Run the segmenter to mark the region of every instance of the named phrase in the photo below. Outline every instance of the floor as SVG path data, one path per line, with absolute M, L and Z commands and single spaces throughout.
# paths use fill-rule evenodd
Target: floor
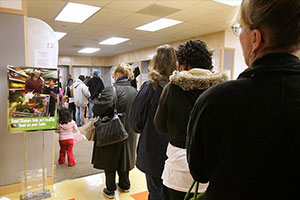
M 102 172 L 101 174 L 91 175 L 86 177 L 65 181 L 58 183 L 48 187 L 51 192 L 52 197 L 48 199 L 55 200 L 105 200 L 109 199 L 103 196 L 102 191 L 105 186 L 104 181 L 105 183 L 104 175 Z M 144 174 L 135 168 L 130 172 L 131 188 L 129 193 L 122 193 L 116 192 L 116 200 L 146 200 L 147 196 L 146 191 L 147 191 L 146 182 Z M 19 200 L 22 193 L 17 193 L 13 194 L 5 195 L 8 199 L 13 200 Z M 138 195 L 139 193 L 143 193 L 142 195 Z

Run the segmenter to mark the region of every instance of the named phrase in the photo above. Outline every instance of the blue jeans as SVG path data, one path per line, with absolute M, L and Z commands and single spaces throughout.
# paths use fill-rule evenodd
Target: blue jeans
M 91 118 L 89 119 L 93 118 L 93 113 L 92 109 L 97 99 L 96 97 L 95 99 L 91 99 L 89 102 L 88 113 L 88 118 Z
M 167 187 L 164 186 L 161 178 L 159 177 L 154 177 L 147 174 L 146 175 L 147 186 L 149 193 L 148 200 L 166 200 L 170 199 L 168 197 Z
M 76 122 L 78 127 L 81 126 L 85 125 L 84 124 L 83 119 L 83 107 L 80 107 L 76 106 L 76 116 L 75 114 Z

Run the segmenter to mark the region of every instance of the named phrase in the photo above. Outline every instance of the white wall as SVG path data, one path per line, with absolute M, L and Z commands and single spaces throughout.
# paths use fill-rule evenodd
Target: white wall
M 240 73 L 244 71 L 247 67 L 246 63 L 245 65 L 242 49 L 239 41 L 239 37 L 235 36 L 231 30 L 226 30 L 225 33 L 225 47 L 231 48 L 235 48 L 236 49 L 235 54 L 235 62 L 233 79 L 236 79 Z

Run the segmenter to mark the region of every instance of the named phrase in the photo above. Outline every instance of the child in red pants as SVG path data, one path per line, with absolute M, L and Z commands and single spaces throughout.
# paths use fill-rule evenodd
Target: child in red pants
M 60 151 L 59 160 L 58 159 L 59 164 L 64 164 L 65 162 L 65 157 L 66 153 L 68 157 L 68 166 L 73 166 L 77 163 L 76 162 L 73 155 L 73 146 L 74 142 L 73 138 L 74 132 L 79 132 L 78 128 L 76 124 L 72 119 L 70 112 L 67 108 L 62 108 L 59 112 L 59 124 L 57 132 L 58 132 L 59 136 Z

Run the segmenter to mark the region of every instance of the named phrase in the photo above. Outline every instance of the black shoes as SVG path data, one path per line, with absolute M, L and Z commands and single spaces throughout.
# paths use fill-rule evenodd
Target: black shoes
M 130 188 L 126 189 L 120 187 L 118 183 L 117 187 L 118 185 L 118 189 L 120 192 L 127 193 L 130 191 Z
M 113 191 L 114 192 L 107 191 L 107 188 L 104 188 L 103 191 L 103 195 L 110 199 L 114 199 L 115 197 L 115 192 Z

